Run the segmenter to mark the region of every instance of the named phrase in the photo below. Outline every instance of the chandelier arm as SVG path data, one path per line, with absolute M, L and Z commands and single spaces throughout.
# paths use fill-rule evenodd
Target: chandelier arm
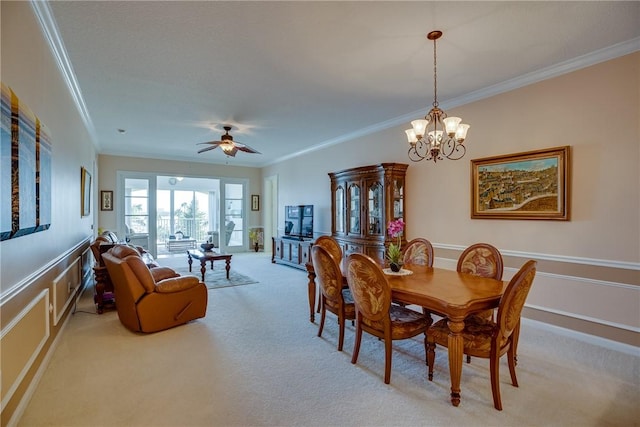
M 442 155 L 448 159 L 453 160 L 458 160 L 463 157 L 466 153 L 466 148 L 463 143 L 459 143 L 453 138 L 447 138 L 446 142 L 443 142 L 442 147 L 442 152 L 441 150 Z

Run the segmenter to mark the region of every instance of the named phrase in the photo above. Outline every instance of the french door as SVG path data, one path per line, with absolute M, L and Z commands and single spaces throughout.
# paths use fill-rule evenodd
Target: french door
M 247 188 L 248 181 L 240 179 L 182 178 L 178 181 L 163 175 L 118 171 L 117 198 L 121 201 L 116 205 L 119 236 L 125 236 L 130 243 L 143 247 L 155 256 L 166 251 L 166 240 L 175 236 L 179 230 L 182 236 L 186 232 L 190 238 L 196 240 L 196 247 L 213 236 L 221 251 L 235 252 L 248 250 L 248 232 L 246 224 L 246 215 L 248 203 Z M 162 183 L 167 180 L 172 183 L 170 188 Z M 170 201 L 167 210 L 165 201 L 167 197 Z M 186 216 L 185 209 L 189 212 Z M 180 210 L 180 215 L 175 214 Z

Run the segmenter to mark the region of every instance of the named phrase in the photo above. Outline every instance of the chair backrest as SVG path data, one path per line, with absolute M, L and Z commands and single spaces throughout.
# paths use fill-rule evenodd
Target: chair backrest
M 381 268 L 373 259 L 366 255 L 358 253 L 353 253 L 348 256 L 347 261 L 347 282 L 352 294 L 357 312 L 372 322 L 383 322 L 386 320 L 390 322 L 389 312 L 391 303 L 391 289 Z M 385 323 L 380 323 L 379 327 L 382 328 Z
M 97 236 L 93 243 L 90 246 L 93 255 L 97 265 L 102 266 L 103 264 L 102 258 L 101 256 L 100 245 L 103 243 L 114 243 L 106 237 L 102 236 Z
M 497 248 L 487 243 L 476 243 L 465 249 L 458 260 L 457 267 L 457 271 L 498 280 L 502 280 L 503 270 L 503 259 Z
M 423 265 L 429 267 L 433 267 L 433 246 L 427 239 L 421 238 L 415 238 L 408 243 L 404 249 L 403 262 L 405 264 Z
M 153 277 L 141 258 L 134 249 L 123 245 L 118 245 L 106 252 L 102 256 L 113 284 L 117 302 L 116 307 L 119 318 L 124 325 L 131 330 L 136 331 L 141 330 L 141 327 L 136 307 L 138 302 L 148 293 L 149 284 L 152 283 L 155 289 L 155 284 Z
M 499 329 L 498 341 L 501 347 L 511 335 L 518 324 L 520 320 L 522 310 L 535 276 L 537 262 L 534 260 L 528 260 L 513 277 L 509 283 L 501 299 L 500 304 L 498 309 L 497 322 Z
M 342 294 L 342 274 L 339 263 L 328 249 L 320 245 L 313 245 L 311 249 L 311 256 L 315 274 L 316 274 L 316 279 L 320 286 L 320 289 L 325 298 L 330 301 L 336 306 L 344 302 Z
M 328 250 L 338 262 L 338 263 L 342 262 L 343 252 L 342 254 L 342 249 L 339 243 L 331 236 L 324 235 L 317 238 L 313 244 L 314 245 L 321 246 Z

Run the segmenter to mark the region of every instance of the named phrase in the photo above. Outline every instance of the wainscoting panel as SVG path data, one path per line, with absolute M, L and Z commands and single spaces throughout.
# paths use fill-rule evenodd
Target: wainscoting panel
M 58 324 L 70 303 L 72 302 L 77 291 L 81 286 L 81 264 L 80 259 L 76 259 L 73 263 L 66 268 L 59 276 L 54 279 L 52 287 L 53 289 L 53 318 L 54 326 Z
M 0 348 L 2 348 L 1 369 L 2 374 L 1 387 L 3 394 L 1 405 L 2 411 L 13 395 L 16 389 L 36 359 L 50 335 L 49 314 L 49 290 L 45 289 L 38 296 L 21 311 L 19 315 L 3 328 L 0 334 Z
M 508 281 L 528 259 L 538 259 L 538 269 L 535 281 L 525 305 L 523 316 L 557 326 L 632 346 L 640 346 L 640 276 L 640 266 L 636 263 L 626 263 L 539 254 L 528 254 L 501 250 L 505 264 L 503 280 Z M 455 270 L 458 258 L 464 247 L 434 243 L 434 267 Z

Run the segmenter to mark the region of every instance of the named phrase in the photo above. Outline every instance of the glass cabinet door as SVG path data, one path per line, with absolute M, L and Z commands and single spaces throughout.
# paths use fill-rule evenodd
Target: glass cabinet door
M 367 195 L 368 203 L 368 235 L 380 235 L 384 234 L 385 224 L 383 224 L 383 187 L 378 181 L 369 186 Z
M 404 204 L 404 179 L 395 179 L 393 182 L 393 219 L 403 218 Z
M 344 190 L 342 187 L 338 187 L 335 192 L 335 219 L 334 217 L 335 225 L 335 232 L 340 233 L 344 233 L 345 228 L 344 223 L 344 211 L 345 207 L 344 200 L 345 195 L 344 194 Z
M 352 184 L 349 188 L 349 232 L 353 234 L 360 234 L 360 186 L 356 184 Z

